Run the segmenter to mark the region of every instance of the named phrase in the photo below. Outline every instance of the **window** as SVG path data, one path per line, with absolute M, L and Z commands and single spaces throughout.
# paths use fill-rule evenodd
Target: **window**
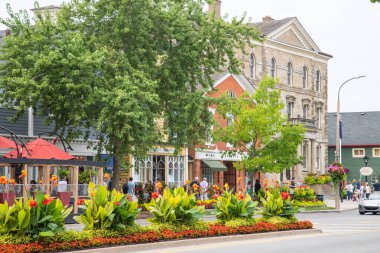
M 271 64 L 271 77 L 276 78 L 276 60 L 273 58 L 272 57 Z
M 236 97 L 236 93 L 234 91 L 230 90 L 228 91 L 227 92 L 228 96 L 231 98 L 235 99 Z
M 308 115 L 309 105 L 305 104 L 304 106 L 303 104 L 303 118 L 306 119 L 308 118 Z
M 213 140 L 212 136 L 213 132 L 213 125 L 211 125 L 206 131 L 206 145 L 213 145 Z M 208 108 L 209 111 L 213 116 L 214 117 L 216 109 L 211 107 Z
M 203 177 L 207 178 L 207 181 L 209 185 L 213 185 L 213 170 L 211 168 L 204 166 L 203 167 Z
M 372 151 L 372 156 L 375 157 L 380 157 L 380 148 L 373 148 Z
M 288 65 L 287 74 L 287 83 L 290 87 L 292 84 L 292 74 L 293 70 L 292 69 L 292 65 L 289 61 Z
M 174 187 L 174 186 L 178 187 L 184 185 L 184 157 L 182 156 L 168 156 L 168 169 L 169 167 L 168 176 L 169 176 L 168 181 L 170 187 Z
M 288 102 L 287 105 L 287 112 L 288 118 L 293 118 L 293 113 L 294 103 L 292 102 Z
M 303 84 L 303 88 L 307 89 L 308 87 L 308 71 L 306 66 L 304 66 L 303 69 L 302 74 Z
M 307 167 L 308 155 L 307 157 L 308 152 L 307 151 L 308 147 L 307 143 L 304 143 L 302 147 L 303 164 L 303 168 L 307 168 Z
M 316 74 L 316 90 L 317 92 L 321 92 L 321 75 L 319 69 Z
M 316 110 L 316 126 L 319 130 L 321 127 L 321 107 L 317 107 Z
M 316 169 L 319 170 L 321 169 L 321 146 L 317 146 L 316 149 Z
M 251 79 L 255 78 L 255 59 L 254 54 L 251 54 L 250 56 L 249 65 L 250 77 Z
M 365 149 L 363 148 L 355 148 L 357 149 L 352 149 L 352 153 L 354 158 L 363 158 L 365 155 Z
M 153 157 L 151 156 L 147 156 L 146 158 L 138 160 L 135 160 L 134 167 L 134 172 L 133 177 L 135 182 L 140 182 L 144 183 L 151 179 L 151 173 L 153 169 Z

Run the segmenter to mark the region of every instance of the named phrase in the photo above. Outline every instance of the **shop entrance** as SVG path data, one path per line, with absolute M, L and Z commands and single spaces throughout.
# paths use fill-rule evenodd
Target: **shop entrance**
M 237 182 L 236 175 L 236 170 L 233 166 L 233 163 L 231 162 L 224 162 L 225 166 L 227 167 L 227 171 L 224 172 L 224 183 L 226 183 L 229 185 L 229 189 L 234 189 L 235 192 L 236 188 L 236 180 Z

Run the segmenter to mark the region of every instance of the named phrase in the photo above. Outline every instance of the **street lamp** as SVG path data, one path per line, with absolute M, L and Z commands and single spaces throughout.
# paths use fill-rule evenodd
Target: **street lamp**
M 365 167 L 367 167 L 367 165 L 370 159 L 366 154 L 363 158 L 363 162 L 365 163 Z M 368 177 L 366 174 L 366 182 L 368 182 Z
M 343 83 L 341 85 L 339 88 L 338 93 L 337 107 L 336 124 L 336 148 L 335 161 L 339 163 L 341 163 L 341 155 L 340 140 L 340 136 L 339 132 L 340 126 L 339 128 L 340 122 L 340 92 L 343 86 L 350 81 L 354 80 L 355 79 L 359 79 L 365 77 L 364 74 L 363 76 L 359 76 L 351 78 L 347 80 Z

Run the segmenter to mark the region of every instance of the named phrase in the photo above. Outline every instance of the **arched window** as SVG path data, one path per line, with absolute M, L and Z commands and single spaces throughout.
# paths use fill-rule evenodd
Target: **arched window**
M 306 88 L 304 89 L 308 88 L 308 71 L 306 66 L 304 66 L 303 69 L 302 74 L 303 84 L 303 88 Z
M 319 69 L 316 73 L 316 90 L 317 92 L 321 92 L 321 75 Z
M 271 64 L 271 77 L 276 78 L 276 60 L 273 58 L 272 57 Z
M 249 63 L 250 77 L 251 79 L 255 78 L 255 58 L 254 54 L 251 54 L 250 57 Z
M 292 84 L 292 74 L 293 72 L 292 65 L 289 61 L 288 65 L 287 74 L 287 83 L 290 87 Z

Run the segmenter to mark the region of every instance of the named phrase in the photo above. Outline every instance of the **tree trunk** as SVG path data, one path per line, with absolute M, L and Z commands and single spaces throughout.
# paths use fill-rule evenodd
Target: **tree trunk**
M 114 140 L 113 153 L 113 174 L 111 184 L 111 189 L 115 189 L 118 191 L 120 190 L 120 186 L 121 160 L 123 158 L 123 154 L 120 154 L 120 149 L 119 151 L 121 144 L 121 140 Z
M 255 173 L 254 169 L 251 173 L 251 180 L 250 189 L 251 197 L 254 196 L 254 183 Z

